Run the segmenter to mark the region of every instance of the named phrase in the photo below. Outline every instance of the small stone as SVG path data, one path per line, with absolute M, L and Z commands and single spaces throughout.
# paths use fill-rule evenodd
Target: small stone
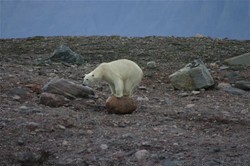
M 186 92 L 182 92 L 184 93 L 179 93 L 179 96 L 183 97 L 187 97 L 189 94 Z
M 65 140 L 62 142 L 62 145 L 67 146 L 69 145 L 69 142 Z
M 94 132 L 91 130 L 87 130 L 87 134 L 92 135 Z
M 178 146 L 180 144 L 177 143 L 173 143 L 174 146 Z
M 148 89 L 144 86 L 140 86 L 139 89 L 140 90 L 146 90 Z
M 151 146 L 151 142 L 149 141 L 145 141 L 140 144 L 143 146 L 151 147 L 149 146 Z
M 25 124 L 27 125 L 26 126 L 29 130 L 34 131 L 38 128 L 39 128 L 40 124 L 35 122 L 29 122 Z
M 136 159 L 140 161 L 149 157 L 149 152 L 148 151 L 144 149 L 145 150 L 140 150 L 135 153 L 135 155 Z
M 18 107 L 22 110 L 27 110 L 28 108 L 28 107 L 23 105 L 23 106 Z
M 224 65 L 219 68 L 221 70 L 225 70 L 229 69 L 229 67 Z
M 112 156 L 113 158 L 120 159 L 124 158 L 126 155 L 126 153 L 122 151 L 118 151 L 112 154 Z
M 232 86 L 228 83 L 219 83 L 217 86 L 219 89 L 228 88 Z
M 186 108 L 192 108 L 196 105 L 194 104 L 190 104 L 186 105 Z
M 21 97 L 17 95 L 14 95 L 12 98 L 15 100 L 19 100 Z
M 173 103 L 173 102 L 170 98 L 166 97 L 164 99 L 165 104 L 170 105 L 174 104 Z
M 221 150 L 219 147 L 217 148 L 215 148 L 211 151 L 216 152 L 220 152 Z
M 194 95 L 196 95 L 200 94 L 200 91 L 192 91 L 191 93 Z
M 135 136 L 131 133 L 125 133 L 127 134 L 123 134 L 121 137 L 121 138 L 126 139 L 133 139 L 134 137 Z
M 106 144 L 101 144 L 100 147 L 103 151 L 104 150 L 108 149 L 108 145 Z
M 147 68 L 151 69 L 155 69 L 156 67 L 156 62 L 155 61 L 151 61 L 147 63 Z
M 137 100 L 138 101 L 149 101 L 148 97 L 144 96 L 145 97 L 137 97 L 136 101 Z
M 61 129 L 65 130 L 67 128 L 64 126 L 59 124 L 58 127 Z
M 21 146 L 24 145 L 25 145 L 25 141 L 22 139 L 18 139 L 17 144 Z

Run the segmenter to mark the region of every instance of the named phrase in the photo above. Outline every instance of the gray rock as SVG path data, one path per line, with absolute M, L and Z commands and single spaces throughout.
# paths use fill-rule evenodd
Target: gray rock
M 135 156 L 138 161 L 140 161 L 149 157 L 149 152 L 147 150 L 143 149 L 144 150 L 140 150 L 135 153 Z
M 186 97 L 190 95 L 186 92 L 181 92 L 183 93 L 177 94 L 182 97 Z
M 58 62 L 63 62 L 71 64 L 75 64 L 79 65 L 83 64 L 84 60 L 83 62 L 83 57 L 80 55 L 72 51 L 69 47 L 65 45 L 62 45 L 60 46 L 55 50 L 54 51 L 52 54 L 53 55 L 49 58 L 51 61 Z
M 225 63 L 229 65 L 240 65 L 249 66 L 250 64 L 250 53 L 245 53 L 247 54 L 242 54 L 242 55 L 230 58 L 225 60 Z
M 163 166 L 181 166 L 182 164 L 182 162 L 178 160 L 164 159 L 163 162 Z
M 228 93 L 236 95 L 243 95 L 247 92 L 245 91 L 237 88 L 231 87 L 226 87 L 221 89 Z
M 29 92 L 30 91 L 26 88 L 17 87 L 10 89 L 10 91 L 8 93 L 8 95 L 12 96 L 16 96 L 14 95 L 19 96 L 24 96 L 28 94 Z
M 173 100 L 172 101 L 169 97 L 165 97 L 164 99 L 164 103 L 168 105 L 172 105 L 174 103 Z
M 15 159 L 20 163 L 23 165 L 33 165 L 37 162 L 37 158 L 35 154 L 29 151 L 23 151 L 25 152 L 20 152 L 15 154 Z
M 244 80 L 240 81 L 236 81 L 235 83 L 235 87 L 240 89 L 247 90 L 249 91 L 250 89 L 250 81 L 247 81 Z
M 87 86 L 83 86 L 75 83 L 71 81 L 61 78 L 55 77 L 45 85 L 42 89 L 43 92 L 45 92 L 62 95 L 70 99 L 74 99 L 78 97 L 87 97 L 90 95 L 94 95 L 94 90 Z
M 202 61 L 198 60 L 197 60 L 192 63 L 188 64 L 183 68 L 169 76 L 172 86 L 177 89 L 188 90 L 193 90 L 211 87 L 212 86 L 214 85 L 214 81 L 210 73 Z
M 217 87 L 219 89 L 231 94 L 238 95 L 244 95 L 246 92 L 243 90 L 233 87 L 228 83 L 219 83 Z

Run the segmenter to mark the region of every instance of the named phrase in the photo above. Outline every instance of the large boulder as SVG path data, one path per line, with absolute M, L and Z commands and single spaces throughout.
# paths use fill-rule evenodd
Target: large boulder
M 239 65 L 250 66 L 250 53 L 245 53 L 247 54 L 243 54 L 235 57 L 230 58 L 225 60 L 225 63 L 229 65 Z
M 209 71 L 202 61 L 199 60 L 195 60 L 195 61 L 186 65 L 185 67 L 174 73 L 169 76 L 172 85 L 175 89 L 184 90 L 194 90 L 198 89 L 207 88 L 214 85 L 214 81 Z
M 129 97 L 124 96 L 120 98 L 118 98 L 112 95 L 112 96 L 109 97 L 106 101 L 106 108 L 109 113 L 122 114 L 128 114 L 134 112 L 137 108 L 136 102 L 131 98 Z
M 83 57 L 80 55 L 72 51 L 68 46 L 64 45 L 60 45 L 57 49 L 56 48 L 52 54 L 53 55 L 49 58 L 51 61 L 58 62 L 63 62 L 71 64 L 75 64 L 79 65 L 83 64 L 84 60 L 83 62 Z

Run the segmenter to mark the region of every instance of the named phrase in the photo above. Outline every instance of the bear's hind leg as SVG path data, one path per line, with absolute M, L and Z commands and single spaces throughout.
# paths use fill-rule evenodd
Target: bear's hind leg
M 117 97 L 122 97 L 123 95 L 124 84 L 122 80 L 116 80 L 115 83 L 115 91 L 114 95 Z
M 126 80 L 124 87 L 124 95 L 127 96 L 131 96 L 132 94 L 133 88 L 133 84 L 130 80 Z

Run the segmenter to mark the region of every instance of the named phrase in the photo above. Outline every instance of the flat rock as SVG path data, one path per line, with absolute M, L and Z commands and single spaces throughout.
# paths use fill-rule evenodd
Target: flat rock
M 131 98 L 129 97 L 124 96 L 120 98 L 118 98 L 114 96 L 110 96 L 106 101 L 106 108 L 109 113 L 122 114 L 128 114 L 134 112 L 137 108 L 136 102 Z
M 9 95 L 16 96 L 14 95 L 20 96 L 24 96 L 28 94 L 29 92 L 30 91 L 26 88 L 19 87 L 15 87 L 11 89 L 10 89 L 8 93 L 8 95 Z
M 239 65 L 250 66 L 250 53 L 245 53 L 247 54 L 243 54 L 235 57 L 230 58 L 225 60 L 225 63 L 229 65 Z
M 199 60 L 197 60 L 192 63 L 187 64 L 185 67 L 176 72 L 169 76 L 172 85 L 175 89 L 184 90 L 194 90 L 198 89 L 207 88 L 214 85 L 214 81 L 210 73 L 204 64 Z
M 236 95 L 243 95 L 247 92 L 245 91 L 237 88 L 231 87 L 226 87 L 221 89 L 228 93 Z
M 84 86 L 80 85 L 68 80 L 61 78 L 55 77 L 45 85 L 42 89 L 43 92 L 45 92 L 62 95 L 70 99 L 74 99 L 75 98 L 80 97 L 84 98 L 89 96 L 90 95 L 94 95 L 94 91 L 89 87 L 88 86 Z

